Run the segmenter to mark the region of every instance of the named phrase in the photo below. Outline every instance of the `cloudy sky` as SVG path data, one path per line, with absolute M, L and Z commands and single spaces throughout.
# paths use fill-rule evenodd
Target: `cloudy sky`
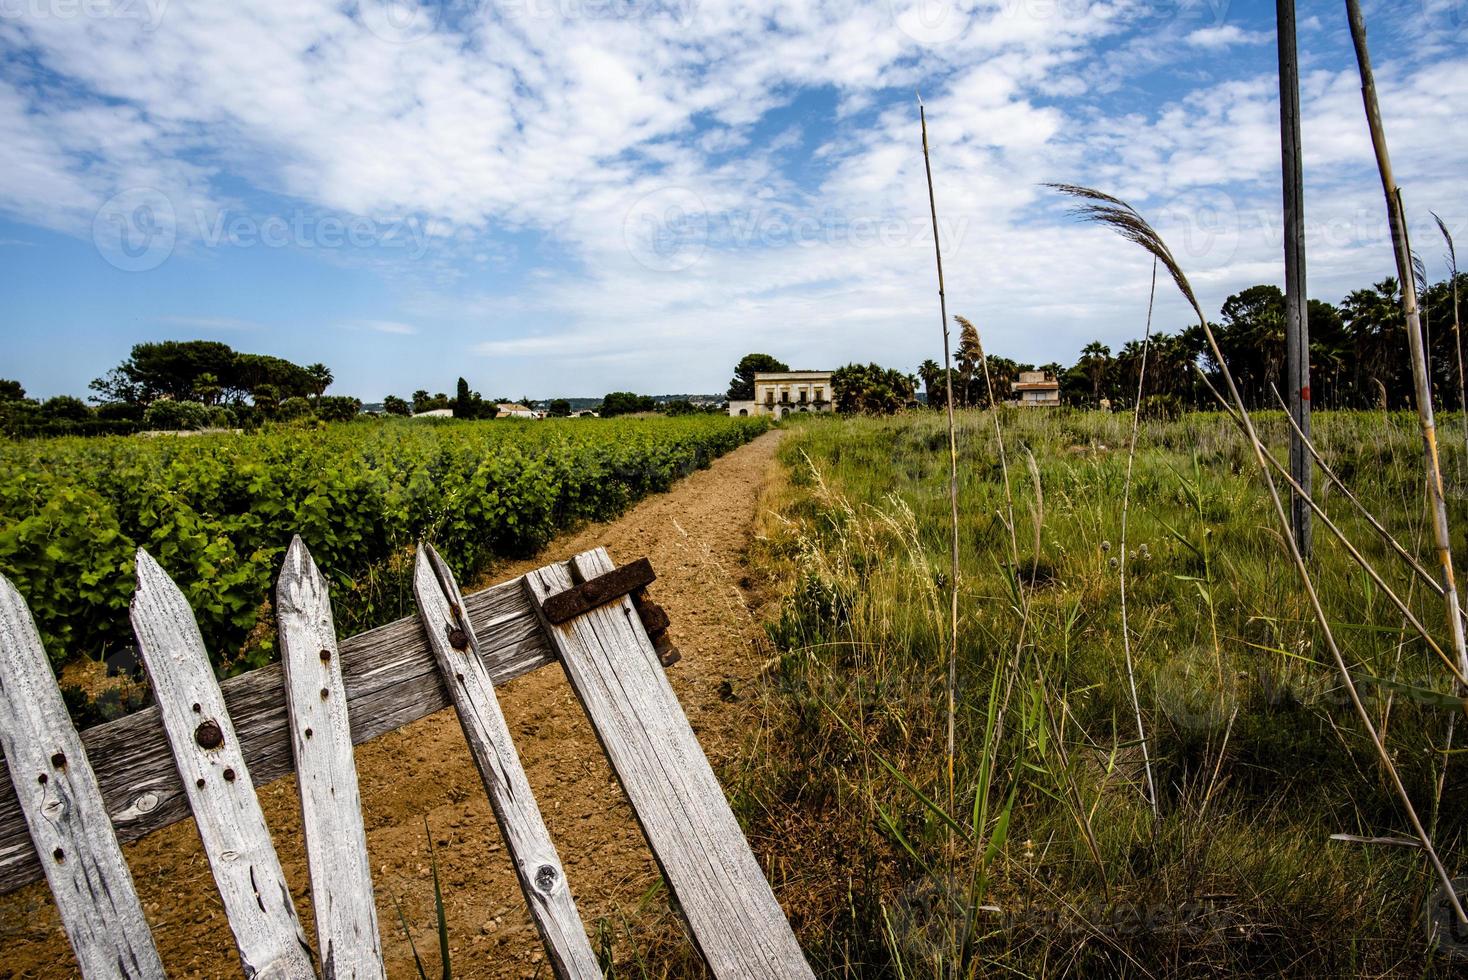
M 365 398 L 451 388 L 460 373 L 489 396 L 721 391 L 738 356 L 760 349 L 804 368 L 871 359 L 909 370 L 941 349 L 915 92 L 927 102 L 951 310 L 976 320 L 989 350 L 1029 361 L 1070 360 L 1091 338 L 1117 344 L 1142 332 L 1150 264 L 1136 247 L 1074 222 L 1043 180 L 1087 183 L 1129 199 L 1167 235 L 1208 308 L 1252 282 L 1281 282 L 1278 124 L 1272 3 L 1240 0 L 452 0 L 416 4 L 407 0 L 0 0 L 0 376 L 19 378 L 35 396 L 81 391 L 140 340 L 206 338 L 335 368 L 338 392 Z M 1442 274 L 1429 208 L 1467 241 L 1468 0 L 1367 3 L 1383 113 L 1420 253 Z M 1299 9 L 1311 295 L 1328 300 L 1392 269 L 1342 4 L 1303 0 Z M 1176 330 L 1187 318 L 1172 290 L 1159 293 L 1158 327 Z

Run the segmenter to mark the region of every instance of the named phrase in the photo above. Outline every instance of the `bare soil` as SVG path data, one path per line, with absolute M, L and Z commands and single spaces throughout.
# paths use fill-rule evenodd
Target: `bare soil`
M 513 978 L 550 976 L 455 715 L 443 711 L 358 748 L 357 759 L 382 938 L 390 978 L 416 976 L 411 952 L 394 903 L 400 904 L 430 975 L 437 975 L 437 938 L 425 821 L 433 836 L 444 894 L 454 973 L 459 977 Z M 647 499 L 616 520 L 557 538 L 538 558 L 496 569 L 479 587 L 603 544 L 619 563 L 647 555 L 660 576 L 650 594 L 672 617 L 671 637 L 684 655 L 669 675 L 705 751 L 726 785 L 753 746 L 758 698 L 749 697 L 760 666 L 749 602 L 747 558 L 762 489 L 772 469 L 780 432 L 771 432 L 683 480 L 668 493 Z M 672 913 L 654 861 L 575 697 L 559 669 L 549 666 L 501 687 L 501 702 L 589 932 L 613 937 L 618 964 L 641 960 L 651 975 L 702 975 Z M 240 962 L 191 819 L 124 848 L 170 977 L 238 977 Z M 44 885 L 35 885 L 0 900 L 0 979 L 76 976 L 74 960 Z M 261 801 L 308 935 L 314 935 L 295 781 L 289 776 L 261 789 Z M 771 880 L 779 893 L 783 869 L 776 866 Z M 777 850 L 755 839 L 757 854 Z

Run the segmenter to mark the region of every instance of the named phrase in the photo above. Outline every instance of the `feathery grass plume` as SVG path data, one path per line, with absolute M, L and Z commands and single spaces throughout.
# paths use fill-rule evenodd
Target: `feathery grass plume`
M 1439 215 L 1430 211 L 1446 243 L 1451 288 L 1454 341 L 1458 371 L 1460 401 L 1459 406 L 1462 417 L 1464 432 L 1465 450 L 1468 450 L 1468 384 L 1465 379 L 1458 292 L 1458 271 L 1454 241 L 1448 228 Z M 1462 481 L 1461 462 L 1460 463 L 1460 482 Z
M 1149 749 L 1135 678 L 1134 661 L 1131 647 L 1127 600 L 1127 573 L 1128 565 L 1127 536 L 1130 499 L 1148 354 L 1150 349 L 1150 335 L 1156 290 L 1157 260 L 1154 255 L 1140 368 L 1138 374 L 1136 401 L 1134 407 L 1124 485 L 1120 531 L 1120 550 L 1118 566 L 1121 625 L 1125 666 L 1138 736 L 1143 758 L 1147 796 L 1155 819 L 1158 815 L 1158 801 L 1153 775 Z
M 1289 552 L 1316 619 L 1356 713 L 1371 740 L 1380 761 L 1429 860 L 1438 875 L 1460 921 L 1468 922 L 1451 879 L 1422 823 L 1395 764 L 1363 702 L 1322 605 L 1312 577 L 1299 550 L 1266 457 L 1266 453 L 1232 373 L 1186 275 L 1159 234 L 1126 202 L 1097 190 L 1068 184 L 1046 185 L 1085 202 L 1074 209 L 1079 217 L 1109 226 L 1125 238 L 1141 246 L 1165 266 L 1198 317 L 1200 327 L 1220 369 L 1240 425 L 1252 449 L 1257 468 L 1263 480 Z M 1462 635 L 1455 608 L 1452 614 L 1456 633 Z
M 1424 463 L 1434 541 L 1450 633 L 1461 673 L 1468 674 L 1468 642 L 1460 616 L 1460 605 L 1453 567 L 1450 530 L 1437 443 L 1427 354 L 1419 324 L 1419 310 L 1408 229 L 1402 195 L 1393 174 L 1372 71 L 1364 19 L 1358 0 L 1346 0 L 1348 22 L 1359 69 L 1364 110 L 1381 180 L 1398 273 L 1402 281 L 1401 300 L 1407 332 L 1417 413 L 1422 436 Z M 1453 892 L 1453 903 L 1463 923 L 1468 921 Z
M 941 254 L 941 249 L 924 104 L 919 97 L 922 144 L 934 240 L 944 353 L 947 431 L 949 451 L 949 491 L 951 518 L 950 551 L 950 612 L 947 672 L 947 691 L 946 734 L 948 807 L 950 812 L 955 811 L 956 708 L 959 584 L 959 545 L 960 535 L 956 433 L 953 400 L 950 342 Z M 952 837 L 950 832 L 950 861 L 952 857 Z

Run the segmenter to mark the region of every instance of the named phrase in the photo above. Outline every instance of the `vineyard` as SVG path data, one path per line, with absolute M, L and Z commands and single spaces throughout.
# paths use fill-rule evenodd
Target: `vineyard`
M 431 541 L 467 581 L 500 558 L 530 555 L 561 529 L 613 516 L 644 495 L 666 490 L 674 481 L 766 430 L 766 420 L 702 415 L 689 417 L 520 422 L 364 422 L 182 438 L 74 438 L 0 443 L 0 569 L 25 595 L 57 665 L 76 656 L 99 657 L 130 643 L 127 609 L 134 587 L 134 552 L 143 546 L 184 586 L 217 667 L 224 674 L 262 665 L 276 658 L 267 598 L 287 543 L 298 532 L 334 584 L 338 627 L 346 635 L 410 613 L 411 545 L 420 538 Z

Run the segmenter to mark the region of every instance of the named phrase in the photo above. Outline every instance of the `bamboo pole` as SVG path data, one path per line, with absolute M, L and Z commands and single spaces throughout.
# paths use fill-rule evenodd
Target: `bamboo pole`
M 1379 107 L 1367 43 L 1365 23 L 1358 0 L 1345 0 L 1360 75 L 1364 109 L 1382 183 L 1401 288 L 1413 377 L 1415 399 L 1422 436 L 1431 520 L 1450 634 L 1460 673 L 1468 675 L 1468 655 L 1452 561 L 1450 536 L 1437 443 L 1427 362 L 1417 304 L 1416 285 L 1401 194 L 1394 178 Z

